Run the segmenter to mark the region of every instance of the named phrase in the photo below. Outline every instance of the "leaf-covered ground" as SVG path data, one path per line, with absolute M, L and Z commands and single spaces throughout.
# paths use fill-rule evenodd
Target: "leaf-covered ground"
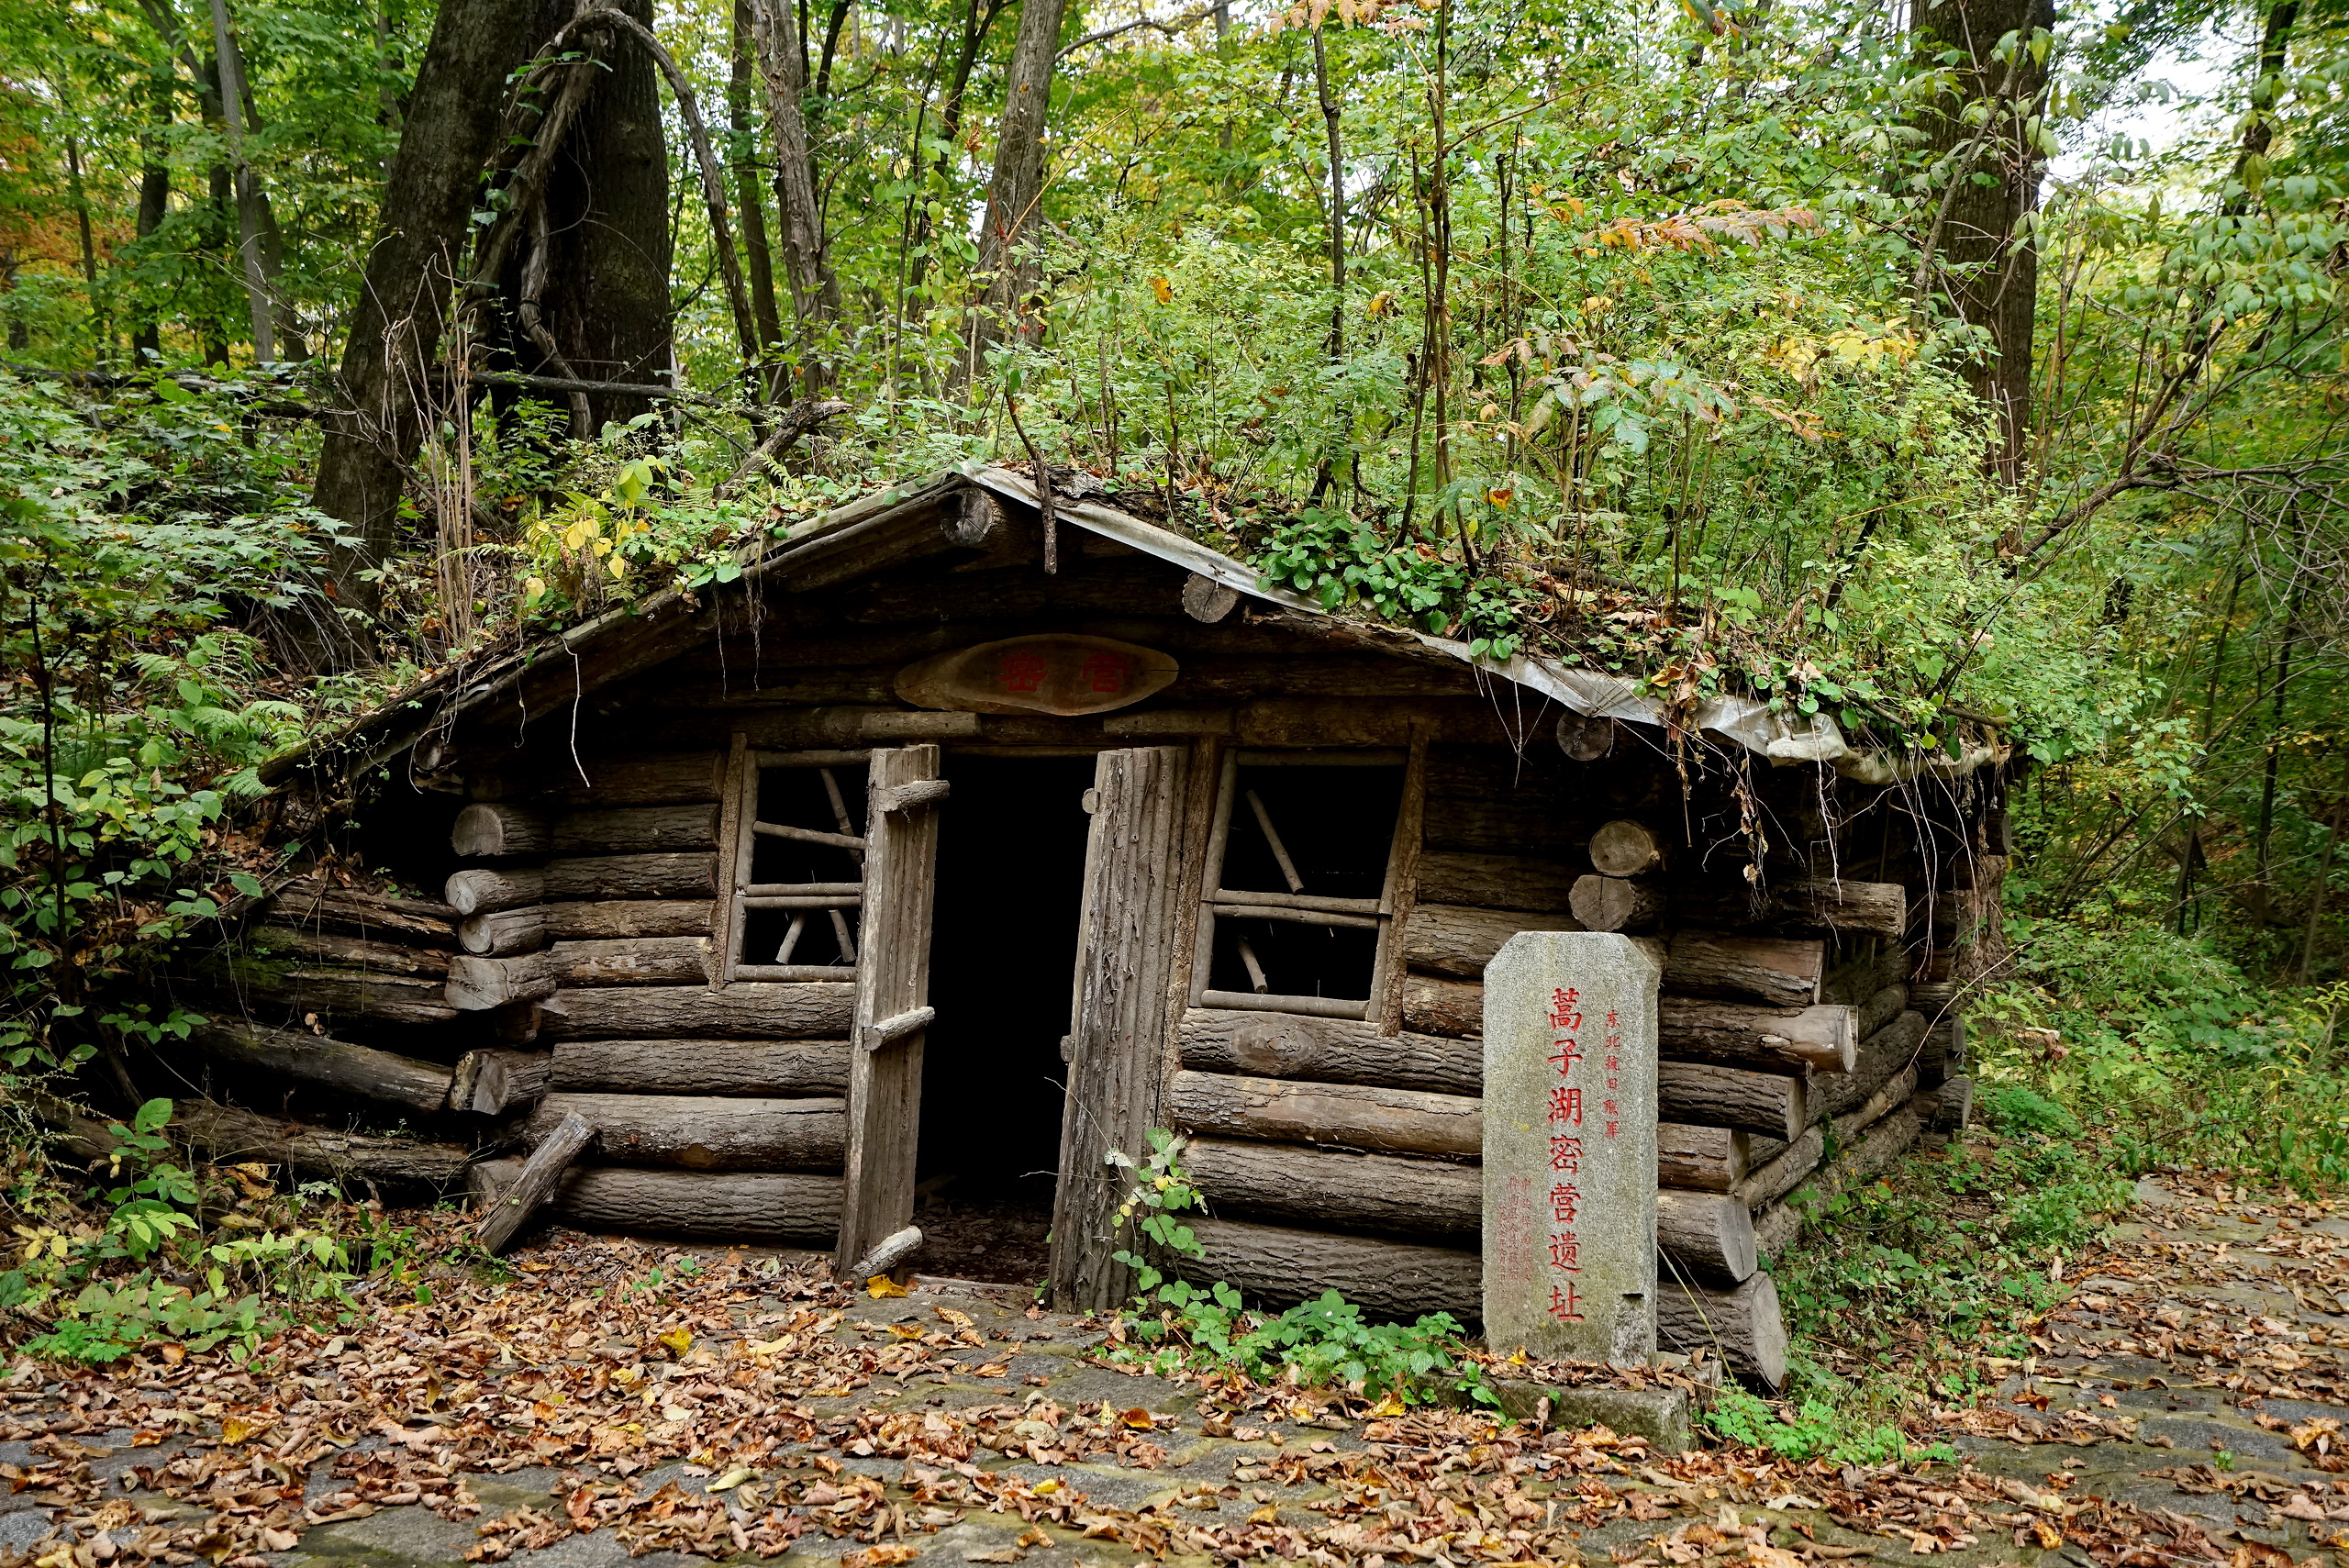
M 104 1369 L 65 1371 L 20 1358 L 6 1377 L 0 1568 L 95 1568 L 102 1563 L 518 1562 L 578 1568 L 628 1558 L 789 1558 L 808 1567 L 1020 1562 L 1054 1568 L 1166 1558 L 1201 1563 L 1285 1560 L 1343 1568 L 1577 1561 L 1642 1565 L 1952 1557 L 1955 1562 L 2255 1567 L 2349 1560 L 2349 1467 L 2341 1451 L 2349 1398 L 2349 1218 L 2328 1207 L 2224 1201 L 2148 1186 L 2133 1220 L 2075 1269 L 2077 1282 L 1994 1396 L 1921 1414 L 1911 1436 L 1951 1444 L 1960 1462 L 1861 1469 L 1722 1449 L 1668 1458 L 1602 1429 L 1540 1432 L 1475 1413 L 1375 1407 L 1304 1390 L 1141 1377 L 1098 1362 L 1099 1325 L 1041 1313 L 1007 1295 L 937 1288 L 878 1300 L 736 1255 L 685 1268 L 666 1250 L 558 1234 L 525 1256 L 510 1284 L 442 1277 L 423 1300 L 367 1302 L 343 1332 L 290 1332 L 244 1369 L 219 1356 L 152 1351 Z

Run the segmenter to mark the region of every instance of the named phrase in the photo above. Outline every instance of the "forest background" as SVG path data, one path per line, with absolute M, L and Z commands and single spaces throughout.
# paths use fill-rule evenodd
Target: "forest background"
M 2014 951 L 1983 1004 L 1987 1104 L 2011 1129 L 2074 1139 L 2124 1173 L 2200 1160 L 2318 1191 L 2349 1181 L 2349 1091 L 2340 1069 L 2349 774 L 2343 660 L 2349 40 L 2333 0 L 1939 0 L 1598 6 L 1585 0 L 1241 0 L 1183 10 L 1139 0 L 0 0 L 1 638 L 1 1055 L 19 1077 L 89 1069 L 187 1029 L 139 1002 L 137 976 L 269 868 L 239 814 L 264 756 L 322 733 L 452 662 L 663 587 L 729 580 L 739 550 L 877 483 L 978 456 L 1087 468 L 1128 505 L 1354 612 L 1630 674 L 1673 706 L 1741 690 L 1895 751 L 1997 743 L 2028 759 L 2007 914 Z M 31 1212 L 39 1162 L 17 1156 L 17 1206 Z

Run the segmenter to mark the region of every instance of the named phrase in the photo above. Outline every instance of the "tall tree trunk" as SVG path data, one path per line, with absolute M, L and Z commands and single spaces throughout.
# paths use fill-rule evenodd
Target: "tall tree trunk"
M 77 222 L 80 259 L 86 287 L 94 335 L 101 361 L 111 357 L 112 347 L 100 291 L 94 232 L 83 179 L 78 137 L 69 134 L 65 139 L 70 196 Z
M 807 57 L 800 14 L 790 0 L 752 0 L 752 17 L 768 101 L 770 135 L 776 164 L 774 181 L 785 272 L 798 328 L 803 384 L 811 395 L 831 380 L 820 343 L 824 331 L 839 317 L 841 295 L 829 261 L 828 238 L 816 186 L 805 108 L 807 93 Z
M 992 23 L 1000 15 L 1008 0 L 965 0 L 962 34 L 941 100 L 940 141 L 943 149 L 933 168 L 942 179 L 948 172 L 954 148 L 959 144 L 965 112 L 968 85 Z M 918 292 L 926 279 L 936 230 L 925 202 L 918 206 L 918 216 L 912 243 L 913 252 L 907 292 Z
M 163 152 L 163 138 L 159 134 L 141 134 L 141 173 L 135 225 L 136 239 L 144 242 L 159 230 L 168 215 L 171 185 L 169 167 Z M 143 368 L 160 359 L 160 331 L 155 317 L 143 307 L 133 306 L 131 344 L 135 362 Z M 159 100 L 158 131 L 168 127 L 172 118 L 168 91 Z
M 751 0 L 734 0 L 731 9 L 732 23 L 729 77 L 727 95 L 737 199 L 740 216 L 745 258 L 752 292 L 754 317 L 763 348 L 772 351 L 782 337 L 774 271 L 758 165 L 758 138 L 752 108 L 756 67 L 754 28 Z M 764 392 L 769 401 L 781 401 L 781 388 L 770 384 Z
M 329 545 L 328 584 L 340 605 L 372 610 L 379 595 L 362 574 L 384 561 L 397 540 L 403 481 L 421 438 L 416 397 L 438 351 L 454 284 L 463 277 L 462 258 L 481 172 L 499 141 L 510 72 L 529 58 L 536 39 L 536 0 L 444 0 L 409 100 L 404 135 L 387 182 L 379 229 L 357 297 L 340 373 L 344 412 L 328 419 L 313 500 L 317 508 L 348 525 L 348 536 Z M 312 651 L 335 662 L 354 657 L 359 646 L 344 635 L 315 639 Z
M 2028 444 L 2038 256 L 2035 235 L 2023 229 L 2024 219 L 2035 207 L 2044 157 L 2021 128 L 2044 95 L 2048 73 L 2027 51 L 2032 33 L 2055 25 L 2054 0 L 1923 0 L 1915 14 L 1919 52 L 1930 60 L 1955 51 L 1956 95 L 1943 97 L 1925 117 L 1929 150 L 1946 175 L 1932 195 L 1936 214 L 1927 237 L 1925 266 L 1938 270 L 1942 293 L 1960 319 L 1987 329 L 1994 350 L 1987 362 L 1969 363 L 1963 372 L 1973 392 L 1989 406 L 1996 422 L 1995 470 L 2009 484 L 2020 482 Z M 2002 37 L 2017 32 L 2020 45 L 2011 62 L 1992 58 Z M 1990 117 L 1981 124 L 1967 123 L 1969 107 Z
M 260 187 L 248 156 L 242 63 L 225 0 L 210 0 L 215 48 L 215 65 L 231 165 L 237 223 L 239 268 L 248 299 L 252 347 L 256 364 L 275 361 L 275 315 L 263 263 L 260 215 Z
M 974 344 L 965 372 L 975 368 L 980 346 L 1008 328 L 1018 337 L 1030 336 L 1030 328 L 1019 319 L 1020 307 L 1037 282 L 1030 242 L 1040 229 L 1045 167 L 1044 143 L 1055 62 L 1067 0 L 1024 0 L 1008 72 L 1006 105 L 998 128 L 995 164 L 979 238 L 978 272 L 990 277 L 984 309 L 974 324 Z
M 661 108 L 659 66 L 633 39 L 614 36 L 603 52 L 606 68 L 596 80 L 588 110 L 572 122 L 543 193 L 552 246 L 546 263 L 545 304 L 548 327 L 573 372 L 591 381 L 667 384 L 674 359 L 668 161 Z M 635 417 L 653 406 L 645 397 L 615 394 L 589 394 L 590 431 Z M 536 41 L 551 39 L 576 9 L 570 0 L 539 0 Z M 544 350 L 524 339 L 512 346 L 525 371 L 552 370 Z M 613 7 L 650 26 L 651 0 L 612 0 Z

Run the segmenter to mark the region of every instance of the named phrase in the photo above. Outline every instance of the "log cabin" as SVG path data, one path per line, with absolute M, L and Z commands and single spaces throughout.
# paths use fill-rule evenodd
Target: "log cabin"
M 1208 1204 L 1205 1271 L 1274 1306 L 1336 1289 L 1381 1315 L 1477 1314 L 1483 966 L 1515 931 L 1616 929 L 1650 940 L 1662 967 L 1658 1227 L 1665 1340 L 1718 1341 L 1749 1376 L 1771 1383 L 1776 1314 L 1765 1264 L 1803 1224 L 1808 1198 L 1883 1169 L 1921 1133 L 1965 1118 L 1963 993 L 1994 954 L 2009 759 L 1995 737 L 1922 757 L 1854 749 L 1833 725 L 1727 695 L 1667 709 L 1650 684 L 1555 657 L 1475 658 L 1464 643 L 1325 610 L 1181 533 L 1111 506 L 1089 475 L 1058 473 L 1048 513 L 1026 473 L 976 464 L 890 487 L 746 551 L 739 583 L 662 595 L 440 677 L 410 698 L 268 766 L 284 835 L 351 817 L 376 876 L 314 866 L 244 912 L 243 935 L 179 982 L 199 1029 L 213 1148 L 371 1183 L 471 1181 L 495 1246 L 539 1212 L 581 1227 L 828 1250 L 842 1271 L 931 1267 L 953 1229 L 1051 1230 L 1040 1280 L 1063 1306 L 1102 1309 L 1131 1295 L 1115 1163 L 1170 1128 Z M 985 1236 L 952 1256 L 985 1278 Z

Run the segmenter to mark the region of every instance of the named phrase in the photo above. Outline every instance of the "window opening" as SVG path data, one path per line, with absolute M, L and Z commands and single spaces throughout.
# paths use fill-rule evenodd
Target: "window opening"
M 1393 917 L 1389 880 L 1406 781 L 1406 753 L 1393 751 L 1235 751 L 1227 760 L 1209 862 L 1217 874 L 1201 909 L 1199 974 L 1193 1005 L 1296 1012 L 1358 1019 L 1371 1017 Z
M 865 840 L 851 806 L 866 798 L 866 753 L 859 752 L 751 753 L 740 785 L 742 823 L 737 848 L 726 979 L 746 981 L 848 980 L 854 976 L 863 905 Z

